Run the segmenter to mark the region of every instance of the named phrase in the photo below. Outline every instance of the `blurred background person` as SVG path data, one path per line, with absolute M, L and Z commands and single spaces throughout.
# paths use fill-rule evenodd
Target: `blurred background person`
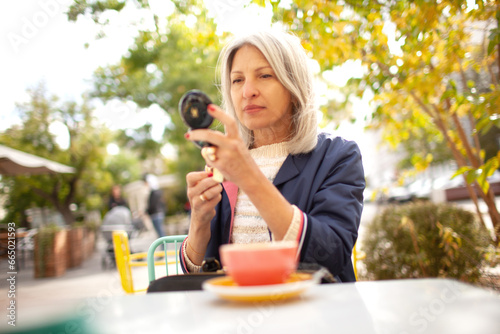
M 157 233 L 159 237 L 165 236 L 163 225 L 165 217 L 166 208 L 165 204 L 163 200 L 163 195 L 161 190 L 160 190 L 158 178 L 154 175 L 150 174 L 146 174 L 143 179 L 149 187 L 150 191 L 147 203 L 147 207 L 146 211 L 150 218 Z
M 111 190 L 111 192 L 108 205 L 108 209 L 110 210 L 117 206 L 123 206 L 128 208 L 129 207 L 127 202 L 122 196 L 121 186 L 119 185 L 114 185 Z

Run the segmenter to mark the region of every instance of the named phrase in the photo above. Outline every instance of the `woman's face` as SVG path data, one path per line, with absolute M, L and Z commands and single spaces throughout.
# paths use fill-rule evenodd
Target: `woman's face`
M 235 53 L 230 74 L 231 84 L 231 98 L 238 118 L 242 124 L 254 132 L 254 145 L 259 146 L 283 141 L 287 139 L 291 131 L 292 107 L 290 92 L 281 84 L 269 63 L 260 51 L 255 46 L 245 45 Z

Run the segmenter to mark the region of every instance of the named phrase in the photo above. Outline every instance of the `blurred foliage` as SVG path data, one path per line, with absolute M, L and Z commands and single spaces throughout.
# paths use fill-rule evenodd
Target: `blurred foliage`
M 94 20 L 94 21 L 98 22 L 99 17 L 104 11 L 108 10 L 112 10 L 119 11 L 123 9 L 125 5 L 126 1 L 111 0 L 101 1 L 96 1 L 76 0 L 70 7 L 67 15 L 70 21 L 76 21 L 78 16 L 86 13 L 90 14 Z
M 156 28 L 152 31 L 140 31 L 134 43 L 118 64 L 96 69 L 94 76 L 95 89 L 91 94 L 105 102 L 117 98 L 123 101 L 134 101 L 141 109 L 156 104 L 166 111 L 165 117 L 169 117 L 171 122 L 165 129 L 163 139 L 158 142 L 151 138 L 150 131 L 154 119 L 148 120 L 148 124 L 140 128 L 121 131 L 116 141 L 123 147 L 139 154 L 140 159 L 153 158 L 161 155 L 160 150 L 167 143 L 176 148 L 178 157 L 176 161 L 165 161 L 165 169 L 170 173 L 176 173 L 182 186 L 177 189 L 170 189 L 165 194 L 169 209 L 175 212 L 181 211 L 186 200 L 185 185 L 185 175 L 191 171 L 204 169 L 204 162 L 198 148 L 184 138 L 187 128 L 181 120 L 178 110 L 178 103 L 184 93 L 192 89 L 201 89 L 216 103 L 220 103 L 218 90 L 215 84 L 215 67 L 221 46 L 220 37 L 215 34 L 215 25 L 207 16 L 201 1 L 174 1 L 176 10 L 164 21 L 155 16 Z M 100 17 L 105 10 L 101 1 L 93 2 L 88 1 L 73 5 L 69 13 L 78 13 L 68 18 L 76 20 L 79 15 L 91 15 L 96 22 L 104 24 Z M 145 8 L 149 8 L 147 1 L 134 1 L 135 5 Z M 114 1 L 108 4 L 107 10 L 122 10 L 114 7 Z M 213 128 L 220 128 L 219 124 L 214 124 Z M 154 172 L 149 169 L 144 172 Z M 95 9 L 98 3 L 100 8 Z
M 474 214 L 463 209 L 447 204 L 434 204 L 427 202 L 419 202 L 398 206 L 390 206 L 385 209 L 367 226 L 362 248 L 366 255 L 365 261 L 369 278 L 378 280 L 385 279 L 416 278 L 432 277 L 453 278 L 469 282 L 476 282 L 481 275 L 481 270 L 484 259 L 482 250 L 487 248 L 489 241 L 488 233 L 477 221 Z
M 365 72 L 358 78 L 352 78 L 349 83 L 353 95 L 361 97 L 368 91 L 374 92 L 373 104 L 375 111 L 369 128 L 383 128 L 383 139 L 394 147 L 403 145 L 409 154 L 406 163 L 419 170 L 425 169 L 434 161 L 439 161 L 451 155 L 469 183 L 477 183 L 481 191 L 480 196 L 486 203 L 497 234 L 500 241 L 500 216 L 487 180 L 499 166 L 499 150 L 486 156 L 479 136 L 500 125 L 499 109 L 500 101 L 500 52 L 498 30 L 500 15 L 498 1 L 486 0 L 398 1 L 335 0 L 331 1 L 320 1 L 293 0 L 291 6 L 279 6 L 279 1 L 273 1 L 274 20 L 283 24 L 303 40 L 303 45 L 320 65 L 322 71 L 331 69 L 348 61 L 359 61 Z M 446 151 L 441 144 L 445 144 L 450 152 L 441 157 Z
M 7 195 L 5 223 L 13 221 L 21 224 L 26 222 L 25 210 L 32 207 L 51 207 L 60 212 L 66 224 L 73 224 L 79 218 L 76 212 L 69 207 L 75 203 L 80 211 L 102 209 L 112 184 L 127 182 L 138 177 L 138 161 L 128 157 L 108 156 L 106 148 L 112 137 L 112 133 L 106 128 L 98 123 L 92 115 L 92 109 L 86 97 L 81 105 L 71 102 L 60 102 L 57 97 L 49 95 L 43 82 L 29 91 L 30 101 L 18 106 L 22 124 L 13 126 L 0 135 L 0 144 L 74 167 L 76 171 L 72 174 L 2 176 L 2 191 Z M 61 148 L 56 141 L 56 137 L 50 130 L 50 125 L 57 121 L 67 130 L 69 138 L 69 148 Z

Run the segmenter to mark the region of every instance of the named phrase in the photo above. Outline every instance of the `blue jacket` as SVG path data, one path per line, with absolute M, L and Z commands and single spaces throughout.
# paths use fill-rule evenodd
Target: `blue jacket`
M 317 147 L 308 154 L 289 155 L 278 172 L 274 184 L 288 201 L 302 210 L 304 217 L 302 234 L 299 238 L 301 246 L 300 262 L 315 263 L 327 268 L 340 282 L 348 282 L 355 281 L 355 277 L 351 257 L 353 248 L 357 238 L 363 204 L 363 191 L 365 187 L 365 182 L 360 151 L 356 143 L 337 137 L 332 137 L 326 134 L 319 134 Z M 205 256 L 219 258 L 219 246 L 230 241 L 232 211 L 226 189 L 222 193 L 222 199 L 216 208 L 216 214 L 211 223 L 211 236 Z M 182 267 L 185 272 L 184 256 L 181 254 Z

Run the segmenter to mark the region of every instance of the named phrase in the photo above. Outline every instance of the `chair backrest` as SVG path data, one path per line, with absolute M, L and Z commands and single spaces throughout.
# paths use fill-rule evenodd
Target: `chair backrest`
M 127 293 L 134 293 L 133 280 L 132 276 L 132 272 L 130 264 L 130 251 L 128 239 L 128 235 L 126 231 L 113 231 L 112 234 L 117 270 L 119 271 L 122 287 Z
M 28 230 L 25 236 L 20 239 L 17 243 L 17 245 L 18 249 L 32 251 L 34 248 L 34 236 L 38 233 L 38 229 L 32 229 Z
M 182 243 L 187 236 L 188 235 L 175 235 L 171 236 L 167 236 L 161 237 L 154 241 L 151 245 L 148 251 L 147 260 L 149 282 L 155 281 L 155 266 L 154 261 L 155 255 L 155 251 L 159 245 L 163 244 L 163 248 L 165 253 L 165 259 L 166 275 L 169 276 L 168 265 L 175 263 L 175 268 L 176 274 L 179 274 L 178 270 L 179 260 L 179 249 Z M 167 244 L 174 244 L 175 252 L 175 260 L 168 261 L 167 256 Z

